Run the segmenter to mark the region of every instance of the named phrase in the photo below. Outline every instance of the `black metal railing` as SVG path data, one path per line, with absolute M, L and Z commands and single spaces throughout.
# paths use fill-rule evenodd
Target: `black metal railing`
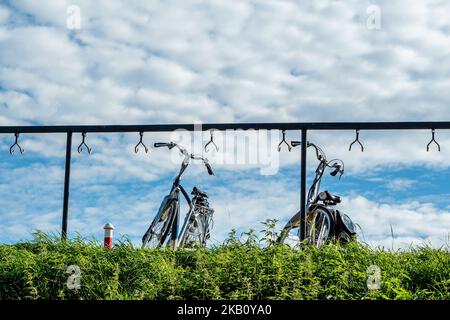
M 33 134 L 66 133 L 67 137 L 66 144 L 66 155 L 62 223 L 61 235 L 63 240 L 67 237 L 69 202 L 72 138 L 73 133 L 82 133 L 83 137 L 88 133 L 114 133 L 137 132 L 141 133 L 148 132 L 168 132 L 178 130 L 195 131 L 199 130 L 203 131 L 214 130 L 263 130 L 300 131 L 301 144 L 300 205 L 301 219 L 300 232 L 300 241 L 306 238 L 305 230 L 306 204 L 306 170 L 307 148 L 307 131 L 322 130 L 356 130 L 357 134 L 361 130 L 432 130 L 432 139 L 430 143 L 434 141 L 435 135 L 435 130 L 443 129 L 450 130 L 450 122 L 445 122 L 315 122 L 293 123 L 226 123 L 196 124 L 162 124 L 140 125 L 71 125 L 65 126 L 61 125 L 49 126 L 0 126 L 0 134 L 15 134 L 15 146 L 21 147 L 17 144 L 19 134 Z M 22 148 L 18 150 L 22 153 Z

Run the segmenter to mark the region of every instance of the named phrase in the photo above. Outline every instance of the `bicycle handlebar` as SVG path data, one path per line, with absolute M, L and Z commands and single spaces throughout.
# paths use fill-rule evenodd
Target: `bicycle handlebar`
M 202 160 L 204 163 L 206 168 L 209 175 L 214 175 L 213 169 L 209 163 L 208 159 L 204 158 L 200 156 L 197 156 L 193 154 L 191 154 L 191 159 L 198 160 Z
M 317 159 L 320 161 L 325 161 L 326 163 L 326 158 L 325 154 L 321 148 L 314 144 L 309 142 L 307 142 L 307 147 L 313 147 L 315 150 Z M 291 141 L 291 146 L 294 147 L 300 146 L 302 143 L 299 141 Z
M 343 161 L 339 159 L 335 159 L 328 161 L 324 152 L 321 148 L 314 144 L 309 142 L 307 142 L 307 147 L 313 147 L 315 150 L 317 160 L 323 163 L 324 163 L 325 166 L 330 168 L 334 168 L 335 170 L 330 173 L 331 176 L 336 176 L 339 172 L 341 177 L 344 173 L 344 165 Z M 301 141 L 291 141 L 291 145 L 292 147 L 296 147 L 301 145 Z
M 189 153 L 186 149 L 175 143 L 171 142 L 167 143 L 154 143 L 154 147 L 157 148 L 163 147 L 167 147 L 170 149 L 177 147 L 181 153 L 185 156 L 185 161 L 188 161 L 189 159 L 198 160 L 202 160 L 204 163 L 206 168 L 209 175 L 214 175 L 213 169 L 209 163 L 208 159 Z
M 213 169 L 212 169 L 211 165 L 207 162 L 205 162 L 205 164 L 207 171 L 209 175 L 214 175 Z
M 154 143 L 154 147 L 156 148 L 165 147 L 169 147 L 169 149 L 173 148 L 173 143 Z
M 190 156 L 186 149 L 185 149 L 179 145 L 173 142 L 166 143 L 162 143 L 161 142 L 157 143 L 154 143 L 154 147 L 157 148 L 164 147 L 168 147 L 169 150 L 175 148 L 173 147 L 177 147 L 182 154 L 186 157 L 189 158 Z

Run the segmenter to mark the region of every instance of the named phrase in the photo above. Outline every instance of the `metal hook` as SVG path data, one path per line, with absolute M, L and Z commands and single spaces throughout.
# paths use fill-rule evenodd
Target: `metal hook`
M 281 150 L 281 147 L 283 143 L 287 145 L 288 147 L 288 151 L 291 152 L 291 148 L 292 148 L 286 140 L 285 138 L 286 136 L 286 131 L 284 130 L 282 130 L 282 135 L 283 137 L 281 142 L 279 143 L 278 148 L 278 152 L 282 151 Z
M 437 145 L 439 153 L 441 150 L 440 145 L 435 139 L 435 129 L 432 129 L 432 138 L 430 142 L 428 143 L 427 148 L 427 152 L 429 152 L 430 146 L 433 142 Z
M 358 143 L 359 144 L 361 148 L 361 152 L 364 152 L 364 147 L 362 143 L 360 142 L 359 137 L 359 131 L 361 130 L 357 129 L 356 132 L 356 136 L 355 140 L 351 143 L 349 147 L 349 151 L 351 151 L 352 147 L 355 143 Z
M 217 152 L 219 151 L 219 147 L 215 144 L 214 139 L 213 130 L 210 130 L 210 141 L 206 144 L 204 148 L 205 152 L 208 152 L 208 147 L 211 143 L 214 146 Z
M 83 150 L 83 146 L 85 146 L 88 151 L 89 154 L 93 153 L 92 152 L 92 150 L 85 142 L 86 133 L 84 131 L 82 134 L 82 141 L 80 145 L 79 144 L 77 151 L 78 149 L 78 153 L 80 153 L 80 155 Z
M 20 133 L 15 133 L 15 142 L 10 148 L 10 154 L 14 154 L 15 150 L 15 146 L 17 146 L 21 154 L 22 154 L 26 151 L 19 145 L 18 140 Z
M 140 131 L 142 132 L 139 132 L 140 136 L 140 140 L 138 144 L 135 147 L 135 153 L 138 153 L 139 151 L 139 145 L 142 145 L 144 147 L 145 151 L 145 153 L 148 153 L 148 149 L 146 145 L 143 142 L 143 136 L 144 132 Z

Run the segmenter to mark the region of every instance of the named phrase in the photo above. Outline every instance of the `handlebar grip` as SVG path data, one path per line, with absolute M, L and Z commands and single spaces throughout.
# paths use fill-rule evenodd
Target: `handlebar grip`
M 292 147 L 296 147 L 301 145 L 301 142 L 299 141 L 291 141 L 291 145 Z
M 205 165 L 207 169 L 209 175 L 214 175 L 214 173 L 210 164 L 206 162 Z
M 154 147 L 157 148 L 164 147 L 168 147 L 169 145 L 169 143 L 154 143 Z
M 341 169 L 343 168 L 339 165 L 334 165 L 336 166 L 332 166 L 336 169 L 330 173 L 331 176 L 335 176 L 339 173 L 340 173 L 342 177 L 342 174 L 345 172 Z

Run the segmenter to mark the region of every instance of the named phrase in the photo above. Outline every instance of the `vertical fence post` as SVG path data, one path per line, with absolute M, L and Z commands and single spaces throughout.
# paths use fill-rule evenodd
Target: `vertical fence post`
M 299 238 L 300 236 L 300 241 L 304 241 L 306 238 L 306 227 L 305 229 L 306 223 L 306 175 L 307 167 L 306 169 L 307 155 L 307 130 L 302 128 L 301 137 L 301 186 L 300 215 L 300 231 Z
M 69 198 L 70 176 L 71 157 L 72 141 L 72 132 L 67 132 L 66 152 L 65 171 L 64 190 L 63 207 L 62 226 L 62 230 L 61 235 L 63 241 L 67 238 L 67 228 L 68 212 Z

